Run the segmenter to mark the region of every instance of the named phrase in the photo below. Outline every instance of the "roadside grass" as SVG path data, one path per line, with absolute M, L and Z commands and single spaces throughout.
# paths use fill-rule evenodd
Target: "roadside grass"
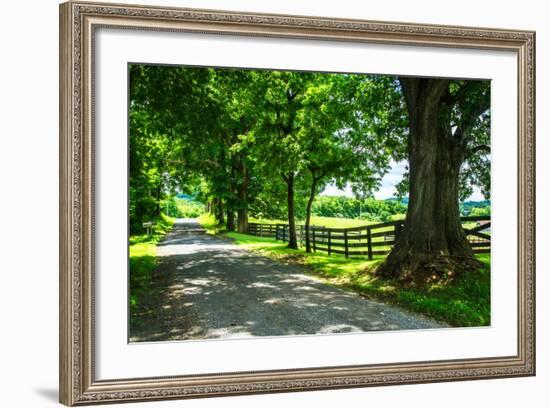
M 151 275 L 157 264 L 156 258 L 158 242 L 163 238 L 166 233 L 170 231 L 174 223 L 174 219 L 163 214 L 156 222 L 150 235 L 144 234 L 130 236 L 129 241 L 129 274 L 131 319 L 134 317 L 143 298 L 148 292 L 151 281 Z
M 213 214 L 207 213 L 202 213 L 197 219 L 203 228 L 205 228 L 208 234 L 215 235 L 225 231 L 225 225 L 219 225 Z
M 382 279 L 374 275 L 375 267 L 384 260 L 384 256 L 376 257 L 371 261 L 359 258 L 346 259 L 344 256 L 319 253 L 305 253 L 304 249 L 294 250 L 287 248 L 285 243 L 266 237 L 259 237 L 231 232 L 223 234 L 232 239 L 235 243 L 248 249 L 284 263 L 299 264 L 307 267 L 310 272 L 329 284 L 351 290 L 371 299 L 380 300 L 401 306 L 409 310 L 427 315 L 456 327 L 486 326 L 490 324 L 490 255 L 481 253 L 477 258 L 485 265 L 480 270 L 444 284 L 427 284 L 420 286 L 407 286 L 395 281 Z

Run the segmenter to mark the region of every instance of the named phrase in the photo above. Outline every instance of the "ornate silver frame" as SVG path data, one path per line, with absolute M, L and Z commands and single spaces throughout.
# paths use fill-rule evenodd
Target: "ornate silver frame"
M 325 18 L 243 13 L 236 12 L 77 2 L 60 4 L 60 402 L 69 405 L 292 391 L 522 376 L 535 375 L 535 32 Z M 93 205 L 94 190 L 93 169 L 93 63 L 94 29 L 105 26 L 119 28 L 292 38 L 374 42 L 387 44 L 420 45 L 514 51 L 517 55 L 518 67 L 518 273 L 518 347 L 516 355 L 487 358 L 372 365 L 315 368 L 239 373 L 147 378 L 96 380 L 94 373 L 94 282 Z

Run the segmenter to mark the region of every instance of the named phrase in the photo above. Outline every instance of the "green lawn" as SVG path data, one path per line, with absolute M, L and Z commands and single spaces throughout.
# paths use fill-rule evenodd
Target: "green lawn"
M 141 298 L 147 294 L 151 278 L 152 272 L 156 266 L 157 244 L 162 238 L 173 227 L 174 219 L 161 214 L 155 225 L 151 234 L 133 235 L 129 238 L 130 297 L 131 317 L 137 309 Z
M 380 223 L 377 221 L 373 221 L 356 219 L 346 218 L 329 217 L 311 216 L 311 225 L 318 226 L 323 226 L 333 228 L 348 228 L 373 224 Z M 250 221 L 252 223 L 271 224 L 288 224 L 288 220 L 270 219 L 259 219 L 251 218 Z M 305 222 L 305 220 L 297 220 L 297 225 L 303 225 Z
M 323 226 L 329 228 L 350 228 L 377 224 L 381 224 L 381 221 L 377 221 L 357 219 L 348 218 L 311 216 L 311 225 L 318 226 Z M 269 224 L 288 224 L 288 220 L 276 219 L 264 219 L 250 218 L 250 223 Z M 404 220 L 406 214 L 397 214 L 392 216 L 392 221 Z M 462 227 L 470 229 L 477 226 L 477 222 L 465 222 Z M 306 220 L 296 220 L 297 225 L 303 225 Z M 214 221 L 213 215 L 205 214 L 206 218 Z
M 486 254 L 477 256 L 486 265 L 478 271 L 446 284 L 427 284 L 423 286 L 405 286 L 397 282 L 380 279 L 373 274 L 374 268 L 385 258 L 381 256 L 370 261 L 363 259 L 347 259 L 343 256 L 320 253 L 306 253 L 302 248 L 298 251 L 286 248 L 286 244 L 271 238 L 259 237 L 227 231 L 224 235 L 234 240 L 236 244 L 282 262 L 300 264 L 306 266 L 310 272 L 323 279 L 330 284 L 355 291 L 365 296 L 397 304 L 407 309 L 424 314 L 458 327 L 486 326 L 490 324 L 490 256 Z
M 311 224 L 315 226 L 323 226 L 329 228 L 349 228 L 379 223 L 378 221 L 373 221 L 356 219 L 344 218 L 329 217 L 311 216 Z

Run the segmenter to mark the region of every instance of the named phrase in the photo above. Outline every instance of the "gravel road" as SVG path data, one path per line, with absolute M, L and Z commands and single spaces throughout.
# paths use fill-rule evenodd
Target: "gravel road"
M 244 337 L 359 332 L 382 330 L 424 329 L 444 327 L 441 323 L 396 307 L 368 300 L 356 294 L 330 286 L 313 277 L 306 275 L 300 266 L 281 264 L 243 249 L 228 240 L 206 234 L 197 222 L 191 219 L 178 219 L 173 229 L 158 246 L 159 265 L 154 275 L 152 296 L 147 300 L 149 309 L 156 311 L 143 317 L 138 325 L 131 327 L 130 341 L 182 340 L 189 339 L 240 338 Z

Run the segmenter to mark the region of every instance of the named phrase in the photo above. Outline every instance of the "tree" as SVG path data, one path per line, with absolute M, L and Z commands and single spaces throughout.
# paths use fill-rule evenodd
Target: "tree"
M 229 221 L 229 212 L 237 211 L 237 231 L 241 233 L 248 233 L 249 186 L 252 176 L 252 166 L 253 162 L 249 156 L 254 143 L 252 138 L 247 137 L 248 132 L 255 126 L 257 115 L 257 100 L 258 96 L 255 86 L 257 76 L 254 71 L 235 69 L 218 70 L 218 81 L 219 97 L 224 108 L 228 131 L 228 148 L 231 159 L 231 167 L 229 181 L 231 197 L 228 201 L 228 223 Z M 229 224 L 227 229 L 232 229 Z
M 304 163 L 303 158 L 304 153 L 299 133 L 298 118 L 298 113 L 301 108 L 305 92 L 313 74 L 281 71 L 264 71 L 258 73 L 256 84 L 260 97 L 257 102 L 260 108 L 258 122 L 254 131 L 249 136 L 253 138 L 259 138 L 259 143 L 256 143 L 256 156 L 261 158 L 261 167 L 264 174 L 278 174 L 286 186 L 287 205 L 287 217 L 289 226 L 288 247 L 294 249 L 298 249 L 295 218 L 295 189 L 299 173 L 303 170 Z
M 193 87 L 193 82 L 204 83 L 208 73 L 203 71 L 185 72 L 181 68 L 168 70 L 164 67 L 141 65 L 131 65 L 129 69 L 130 78 L 129 127 L 130 148 L 129 161 L 130 178 L 129 183 L 131 231 L 138 231 L 141 227 L 141 222 L 153 220 L 159 216 L 163 200 L 167 194 L 178 186 L 184 184 L 190 169 L 183 165 L 183 159 L 191 156 L 187 138 L 191 131 L 204 131 L 204 121 L 198 122 L 192 107 L 196 105 L 204 105 L 204 87 Z M 165 94 L 162 90 L 172 88 L 172 93 Z
M 297 248 L 295 218 L 304 216 L 309 227 L 314 200 L 327 183 L 351 187 L 357 197 L 369 197 L 388 168 L 390 159 L 397 162 L 408 160 L 408 175 L 399 186 L 401 191 L 411 190 L 405 227 L 388 259 L 377 269 L 381 275 L 404 279 L 443 271 L 454 273 L 475 268 L 477 264 L 460 225 L 458 201 L 471 194 L 472 185 L 479 185 L 487 198 L 490 192 L 489 139 L 489 82 L 365 75 L 332 74 L 132 65 L 130 71 L 130 211 L 133 231 L 143 220 L 158 217 L 165 196 L 201 183 L 201 196 L 220 223 L 227 219 L 227 228 L 247 232 L 249 208 L 259 213 L 279 216 L 285 208 L 289 226 L 289 247 Z M 376 216 L 383 219 L 391 216 L 391 211 L 376 209 Z M 306 249 L 310 248 L 309 231 L 306 227 Z
M 154 125 L 158 132 L 164 135 L 169 135 L 168 144 L 170 151 L 170 169 L 178 169 L 172 178 L 184 185 L 189 178 L 203 177 L 208 187 L 203 195 L 210 204 L 210 209 L 221 225 L 227 214 L 228 229 L 233 229 L 235 210 L 237 214 L 238 231 L 247 232 L 248 217 L 247 213 L 248 203 L 247 185 L 250 179 L 250 168 L 245 149 L 233 150 L 242 133 L 246 133 L 254 119 L 254 100 L 250 96 L 249 80 L 253 72 L 245 70 L 155 66 L 138 65 L 131 67 L 131 110 L 139 109 L 156 118 Z
M 378 273 L 382 276 L 401 279 L 424 279 L 429 276 L 455 275 L 479 268 L 480 264 L 475 258 L 471 247 L 460 224 L 459 203 L 461 169 L 465 163 L 477 163 L 482 152 L 486 155 L 489 150 L 489 136 L 487 132 L 490 112 L 490 84 L 486 81 L 457 81 L 446 79 L 401 77 L 399 80 L 407 107 L 408 119 L 409 201 L 405 225 L 387 259 L 378 267 Z
M 306 210 L 305 229 L 306 252 L 311 252 L 310 232 L 311 214 L 313 202 L 319 191 L 330 180 L 342 186 L 350 182 L 355 190 L 365 196 L 371 195 L 373 190 L 379 186 L 381 177 L 388 168 L 389 155 L 385 152 L 381 143 L 382 139 L 377 137 L 372 131 L 371 123 L 358 111 L 362 106 L 357 94 L 357 81 L 353 76 L 338 74 L 316 74 L 308 85 L 297 119 L 297 125 L 304 154 L 304 166 L 309 173 L 310 187 Z

